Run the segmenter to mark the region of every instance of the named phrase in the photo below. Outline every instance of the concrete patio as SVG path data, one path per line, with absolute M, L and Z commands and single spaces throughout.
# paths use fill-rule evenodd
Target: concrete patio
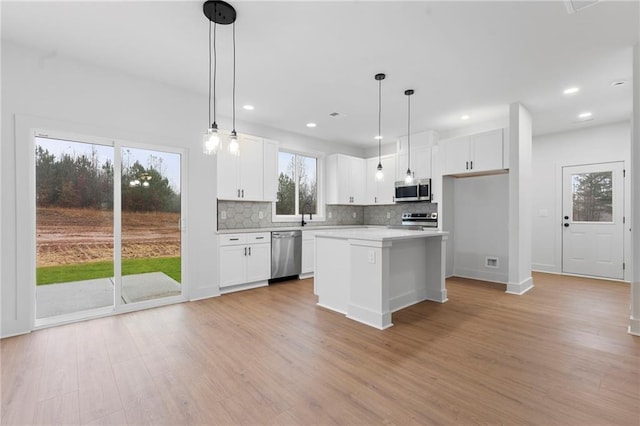
M 113 305 L 114 279 L 109 278 L 96 279 L 65 283 L 42 285 L 36 287 L 36 318 L 40 319 L 94 309 Z M 181 295 L 181 284 L 161 272 L 147 273 L 123 276 L 121 297 L 122 303 L 126 304 L 166 297 Z

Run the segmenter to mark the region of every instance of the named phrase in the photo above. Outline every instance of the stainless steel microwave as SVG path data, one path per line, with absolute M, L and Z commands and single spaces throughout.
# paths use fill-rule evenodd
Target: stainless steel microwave
M 431 179 L 419 179 L 408 185 L 405 181 L 395 181 L 395 202 L 422 201 L 431 201 Z

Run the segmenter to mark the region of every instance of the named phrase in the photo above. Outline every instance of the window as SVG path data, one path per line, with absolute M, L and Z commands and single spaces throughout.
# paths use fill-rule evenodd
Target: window
M 307 156 L 284 151 L 280 151 L 278 158 L 278 191 L 275 211 L 277 216 L 292 216 L 299 215 L 303 212 L 305 213 L 318 214 L 318 158 Z
M 611 171 L 604 172 L 596 172 L 576 174 L 572 175 L 573 222 L 612 222 L 613 213 L 612 195 L 613 197 L 612 184 L 613 180 Z

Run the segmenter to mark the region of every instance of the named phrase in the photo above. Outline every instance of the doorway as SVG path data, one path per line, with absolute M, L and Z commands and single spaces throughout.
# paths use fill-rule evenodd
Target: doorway
M 36 271 L 35 326 L 83 318 L 89 316 L 147 307 L 184 300 L 184 288 L 182 284 L 182 201 L 181 192 L 182 152 L 125 146 L 117 142 L 81 137 L 35 134 Z
M 624 279 L 624 244 L 623 240 L 624 224 L 624 197 L 623 162 L 618 162 L 563 167 L 563 182 L 562 263 L 563 273 L 615 279 Z

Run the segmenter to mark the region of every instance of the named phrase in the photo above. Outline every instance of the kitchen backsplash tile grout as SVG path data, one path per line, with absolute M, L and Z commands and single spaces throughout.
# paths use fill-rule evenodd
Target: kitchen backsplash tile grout
M 421 213 L 428 213 L 437 211 L 437 204 L 421 202 L 417 203 L 411 203 L 405 202 L 391 205 L 369 206 L 335 205 L 327 205 L 325 221 L 316 223 L 323 226 L 342 225 L 400 225 L 402 212 Z M 286 222 L 272 222 L 272 202 L 232 201 L 218 200 L 218 207 L 217 222 L 219 230 L 283 227 L 299 226 L 300 221 Z M 304 219 L 309 222 L 307 214 Z

